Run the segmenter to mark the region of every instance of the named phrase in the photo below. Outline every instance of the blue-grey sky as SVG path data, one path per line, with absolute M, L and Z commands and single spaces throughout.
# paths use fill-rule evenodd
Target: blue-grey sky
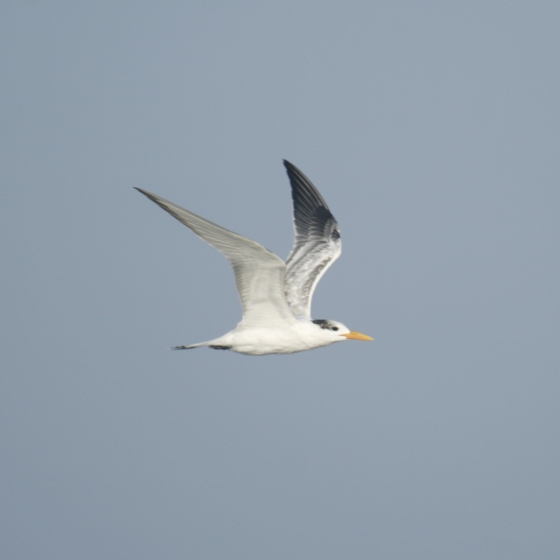
M 557 558 L 560 550 L 560 348 L 560 157 L 560 4 L 551 1 L 391 2 L 5 1 L 0 8 L 1 80 L 1 391 L 1 558 L 55 560 L 142 559 L 321 560 L 337 559 L 516 560 Z M 259 242 L 286 258 L 292 243 L 291 200 L 282 157 L 294 162 L 317 185 L 342 227 L 343 255 L 322 279 L 314 298 L 313 317 L 334 319 L 375 337 L 375 343 L 349 342 L 301 354 L 257 358 L 204 349 L 171 353 L 170 346 L 207 340 L 233 328 L 241 316 L 231 272 L 224 258 L 131 187 L 147 189 Z

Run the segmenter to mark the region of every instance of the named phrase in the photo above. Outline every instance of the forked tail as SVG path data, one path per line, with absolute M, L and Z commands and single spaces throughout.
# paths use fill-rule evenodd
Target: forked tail
M 210 342 L 201 342 L 203 343 L 199 343 L 190 345 L 183 345 L 177 346 L 170 348 L 173 350 L 180 350 L 191 349 L 199 347 L 208 346 Z
M 208 342 L 197 343 L 199 344 L 175 346 L 170 349 L 175 350 L 180 350 L 191 349 L 199 347 L 203 347 L 206 346 L 213 349 L 226 350 L 230 350 L 232 346 L 221 345 L 211 343 L 214 341 L 206 341 Z

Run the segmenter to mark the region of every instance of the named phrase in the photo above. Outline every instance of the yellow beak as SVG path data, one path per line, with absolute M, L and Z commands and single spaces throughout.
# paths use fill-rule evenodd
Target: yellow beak
M 358 332 L 352 331 L 349 332 L 349 333 L 342 335 L 348 339 L 361 340 L 367 341 L 374 340 L 373 338 L 367 335 Z

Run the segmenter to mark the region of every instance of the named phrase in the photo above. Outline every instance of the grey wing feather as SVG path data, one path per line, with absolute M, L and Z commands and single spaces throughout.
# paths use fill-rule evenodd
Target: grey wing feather
M 244 312 L 242 324 L 257 324 L 264 321 L 268 326 L 277 321 L 296 321 L 287 303 L 284 288 L 286 269 L 285 263 L 277 256 L 256 242 L 232 232 L 158 196 L 141 189 L 137 189 L 223 254 L 229 261 L 234 271 L 237 288 Z
M 293 248 L 286 262 L 286 270 L 285 290 L 287 301 L 295 316 L 301 319 L 311 319 L 311 301 L 314 290 L 321 277 L 341 253 L 340 231 L 338 224 L 321 195 L 312 183 L 299 169 L 284 159 L 284 163 L 291 184 L 294 214 L 295 239 Z

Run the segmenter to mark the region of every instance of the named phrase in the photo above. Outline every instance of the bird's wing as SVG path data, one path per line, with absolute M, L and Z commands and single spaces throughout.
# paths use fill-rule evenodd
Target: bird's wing
M 257 326 L 261 324 L 270 326 L 275 323 L 296 321 L 287 303 L 284 291 L 286 268 L 285 263 L 277 256 L 259 244 L 219 226 L 160 197 L 141 189 L 136 189 L 161 207 L 224 255 L 233 267 L 237 288 L 243 309 L 242 325 Z
M 288 161 L 283 160 L 291 183 L 294 213 L 295 240 L 292 250 L 286 262 L 287 270 L 285 284 L 285 290 L 288 303 L 297 319 L 310 318 L 312 295 L 319 280 L 329 267 L 339 256 L 341 252 L 340 232 L 338 224 L 321 195 L 311 182 L 301 171 Z

